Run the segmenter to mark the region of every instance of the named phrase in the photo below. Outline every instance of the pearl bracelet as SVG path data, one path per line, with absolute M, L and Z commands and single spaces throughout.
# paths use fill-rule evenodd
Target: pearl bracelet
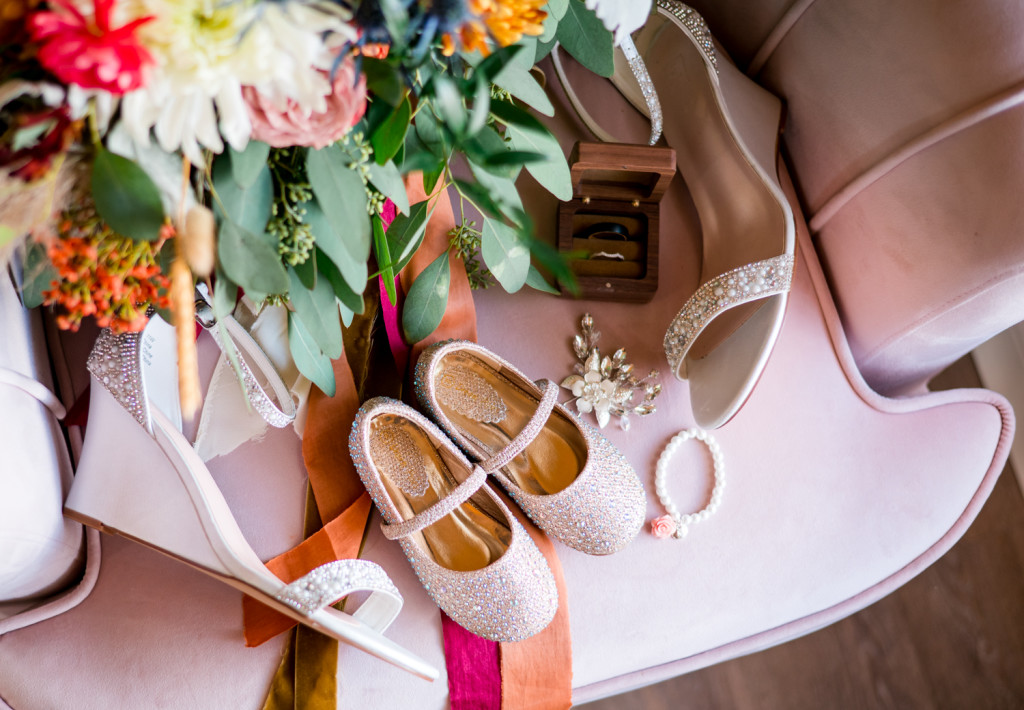
M 725 483 L 722 454 L 718 443 L 712 435 L 700 429 L 687 429 L 681 431 L 670 440 L 658 459 L 655 476 L 655 488 L 657 495 L 668 514 L 651 521 L 651 530 L 656 537 L 663 538 L 670 536 L 680 539 L 684 538 L 688 533 L 690 525 L 705 520 L 717 511 L 720 504 Z M 701 510 L 693 513 L 682 515 L 668 495 L 665 480 L 668 468 L 668 464 L 679 445 L 691 439 L 696 439 L 704 443 L 711 453 L 714 473 L 714 484 L 709 503 Z

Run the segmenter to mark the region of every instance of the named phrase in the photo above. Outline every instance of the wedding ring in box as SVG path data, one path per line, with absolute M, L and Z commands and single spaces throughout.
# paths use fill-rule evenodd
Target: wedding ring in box
M 642 145 L 578 142 L 574 147 L 570 158 L 574 197 L 570 202 L 560 204 L 558 222 L 558 250 L 570 257 L 569 264 L 578 281 L 581 298 L 643 303 L 651 300 L 657 289 L 660 202 L 676 170 L 676 154 L 671 148 Z

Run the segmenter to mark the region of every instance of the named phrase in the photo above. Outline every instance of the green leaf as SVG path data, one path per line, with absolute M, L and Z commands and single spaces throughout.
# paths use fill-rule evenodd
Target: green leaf
M 164 214 L 158 189 L 148 175 L 135 162 L 115 154 L 100 146 L 97 150 L 91 174 L 91 190 L 98 214 L 117 233 L 136 240 L 149 241 L 158 241 L 164 221 Z
M 288 275 L 281 263 L 275 243 L 271 243 L 272 237 L 265 234 L 259 236 L 226 218 L 221 225 L 217 241 L 218 251 L 218 261 L 229 278 L 247 291 L 263 294 L 282 294 L 288 291 L 289 284 Z
M 315 340 L 295 313 L 290 312 L 288 316 L 288 328 L 289 346 L 292 357 L 299 371 L 315 384 L 328 396 L 334 396 L 336 388 L 331 360 L 318 347 Z
M 533 130 L 546 130 L 544 126 L 531 114 L 527 111 L 518 107 L 513 104 L 506 101 L 494 101 L 491 105 L 491 112 L 493 116 L 506 125 L 518 125 Z
M 15 131 L 11 140 L 11 150 L 16 152 L 37 144 L 41 138 L 58 124 L 55 119 L 48 119 Z
M 381 165 L 395 157 L 404 142 L 411 120 L 411 106 L 407 99 L 399 104 L 374 132 L 371 138 L 371 144 L 373 148 L 376 163 Z
M 353 291 L 343 277 L 341 272 L 335 264 L 322 252 L 317 249 L 315 260 L 316 266 L 321 277 L 328 281 L 336 296 L 350 316 L 356 313 L 362 314 L 365 309 L 364 299 L 361 294 Z
M 512 151 L 511 146 L 498 133 L 493 127 L 488 127 L 464 143 L 463 148 L 470 159 L 490 172 L 503 177 L 515 179 L 521 169 L 521 165 L 509 164 L 503 164 L 501 157 L 491 162 L 492 159 Z
M 520 42 L 503 48 L 491 54 L 482 62 L 477 66 L 474 72 L 474 76 L 481 77 L 486 80 L 490 81 L 506 67 L 510 63 L 521 54 L 524 53 L 524 48 Z
M 427 149 L 439 157 L 443 158 L 447 157 L 448 147 L 439 123 L 428 104 L 424 101 L 418 109 L 413 124 L 418 136 Z
M 554 107 L 544 90 L 529 71 L 524 69 L 515 63 L 510 63 L 493 78 L 493 83 L 542 114 L 549 116 L 554 116 Z M 530 56 L 534 56 L 531 51 Z
M 366 194 L 362 180 L 357 172 L 347 167 L 349 160 L 336 144 L 322 149 L 308 151 L 307 170 L 311 186 L 324 215 L 337 234 L 343 235 L 353 257 L 364 261 L 368 258 L 370 250 L 370 228 Z
M 362 61 L 362 70 L 366 77 L 368 91 L 392 106 L 399 106 L 403 99 L 403 83 L 398 70 L 389 63 L 378 58 L 364 57 Z
M 560 291 L 549 284 L 535 267 L 531 264 L 529 268 L 526 281 L 526 285 L 536 290 L 557 296 L 560 295 Z
M 372 163 L 370 167 L 370 180 L 374 187 L 386 197 L 392 200 L 400 212 L 408 213 L 410 207 L 407 193 L 400 172 L 393 162 L 390 161 L 383 165 Z
M 236 305 L 238 293 L 238 286 L 227 275 L 223 270 L 219 263 L 216 270 L 216 281 L 212 296 L 212 305 L 214 312 L 214 316 L 219 320 L 225 317 L 232 315 Z
M 557 19 L 561 20 L 565 15 L 568 9 L 569 4 L 572 0 L 549 0 L 546 6 L 546 10 Z
M 500 209 L 500 214 L 505 216 L 521 225 L 520 215 L 524 214 L 524 208 L 514 181 L 491 173 L 470 161 L 471 170 L 478 183 L 489 194 Z
M 422 242 L 429 216 L 429 202 L 425 200 L 412 205 L 408 215 L 398 215 L 388 228 L 386 234 L 393 272 L 399 273 L 407 264 L 418 249 Z
M 510 142 L 514 150 L 537 153 L 548 157 L 546 161 L 528 163 L 525 168 L 542 186 L 560 200 L 567 201 L 571 199 L 573 192 L 570 171 L 563 152 L 557 140 L 546 129 L 535 130 L 518 126 L 509 126 Z
M 294 270 L 290 268 L 289 273 L 290 280 L 289 299 L 294 309 L 294 314 L 300 319 L 323 353 L 333 359 L 341 356 L 343 348 L 342 331 L 334 293 L 327 279 L 318 279 L 314 289 L 307 289 L 301 282 Z
M 450 273 L 447 250 L 442 253 L 418 275 L 410 288 L 403 308 L 402 319 L 403 334 L 407 343 L 415 343 L 426 338 L 438 327 L 444 315 L 447 305 L 450 281 Z
M 240 152 L 230 147 L 230 159 L 233 178 L 237 185 L 243 189 L 251 187 L 259 176 L 262 169 L 266 167 L 271 146 L 263 142 L 251 139 L 244 150 Z
M 438 181 L 445 172 L 445 164 L 442 160 L 437 166 L 432 169 L 423 171 L 423 182 L 424 190 L 427 195 L 432 195 L 434 191 Z
M 534 56 L 535 58 L 539 47 L 555 42 L 557 39 L 557 31 L 559 19 L 549 12 L 542 25 L 542 31 L 541 35 L 537 37 L 537 44 L 534 48 Z
M 381 271 L 380 275 L 389 301 L 393 304 L 397 304 L 397 297 L 395 285 L 395 274 L 392 266 L 388 243 L 384 231 L 382 220 L 377 215 L 371 219 L 373 230 L 374 248 L 376 259 Z
M 316 199 L 306 202 L 306 212 L 305 221 L 310 227 L 317 246 L 339 270 L 346 283 L 355 293 L 360 294 L 364 291 L 368 275 L 367 262 L 368 254 L 359 258 L 352 252 L 359 245 L 346 243 L 341 234 L 335 231 Z M 352 236 L 351 231 L 348 236 Z
M 438 74 L 433 78 L 434 104 L 437 108 L 440 117 L 452 132 L 458 136 L 466 127 L 466 113 L 461 94 L 453 81 L 443 74 Z
M 293 271 L 299 279 L 303 286 L 311 290 L 314 288 L 317 282 L 317 271 L 315 262 L 312 258 L 308 258 L 302 262 L 289 267 L 289 271 Z
M 226 218 L 242 228 L 255 234 L 263 234 L 271 214 L 271 206 L 273 199 L 273 183 L 269 168 L 264 161 L 248 189 L 241 187 L 234 177 L 233 164 L 222 158 L 214 162 L 212 174 L 214 188 L 217 198 L 214 202 L 215 209 L 220 215 L 222 219 Z
M 470 136 L 474 135 L 483 129 L 486 125 L 490 113 L 491 93 L 491 86 L 489 82 L 478 76 L 477 80 L 475 93 L 468 126 L 466 133 Z
M 577 0 L 569 0 L 566 14 L 560 19 L 557 31 L 557 40 L 569 53 L 589 70 L 604 77 L 611 77 L 614 72 L 614 50 L 613 37 L 593 11 L 587 9 L 584 3 Z
M 494 216 L 502 215 L 503 211 L 501 207 L 488 190 L 484 189 L 481 185 L 456 178 L 454 182 L 459 192 L 469 198 L 477 208 Z
M 23 273 L 22 300 L 25 307 L 29 309 L 41 306 L 44 300 L 43 292 L 51 288 L 53 284 L 59 280 L 58 272 L 49 260 L 45 246 L 41 243 L 30 240 L 27 245 L 24 261 Z
M 506 150 L 504 152 L 493 154 L 487 157 L 485 162 L 480 166 L 488 169 L 495 168 L 501 168 L 507 166 L 522 166 L 529 163 L 548 161 L 548 156 L 533 152 Z
M 545 41 L 543 37 L 541 39 L 537 44 L 536 52 L 534 56 L 534 62 L 535 64 L 539 63 L 550 54 L 557 43 L 557 37 L 553 37 Z
M 496 279 L 508 293 L 513 293 L 521 289 L 526 282 L 530 265 L 530 252 L 526 243 L 521 240 L 516 230 L 494 219 L 484 218 L 481 245 L 481 254 L 485 263 Z

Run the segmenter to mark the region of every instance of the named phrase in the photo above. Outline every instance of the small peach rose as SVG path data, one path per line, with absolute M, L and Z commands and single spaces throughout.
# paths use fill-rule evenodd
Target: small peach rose
M 664 515 L 651 521 L 651 531 L 654 536 L 660 539 L 669 537 L 675 534 L 677 528 L 674 519 L 669 515 Z

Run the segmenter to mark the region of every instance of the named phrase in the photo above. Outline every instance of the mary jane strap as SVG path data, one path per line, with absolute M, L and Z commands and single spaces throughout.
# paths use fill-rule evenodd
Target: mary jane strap
M 515 438 L 495 455 L 481 462 L 479 466 L 488 473 L 494 473 L 507 465 L 523 452 L 542 430 L 556 405 L 560 387 L 555 382 L 547 380 L 540 380 L 536 383 L 543 391 L 543 395 L 536 410 L 526 425 Z
M 452 512 L 479 490 L 486 483 L 488 473 L 481 466 L 474 466 L 470 475 L 462 482 L 436 503 L 409 519 L 398 523 L 391 524 L 381 523 L 381 529 L 386 539 L 393 540 L 407 537 L 440 520 Z

